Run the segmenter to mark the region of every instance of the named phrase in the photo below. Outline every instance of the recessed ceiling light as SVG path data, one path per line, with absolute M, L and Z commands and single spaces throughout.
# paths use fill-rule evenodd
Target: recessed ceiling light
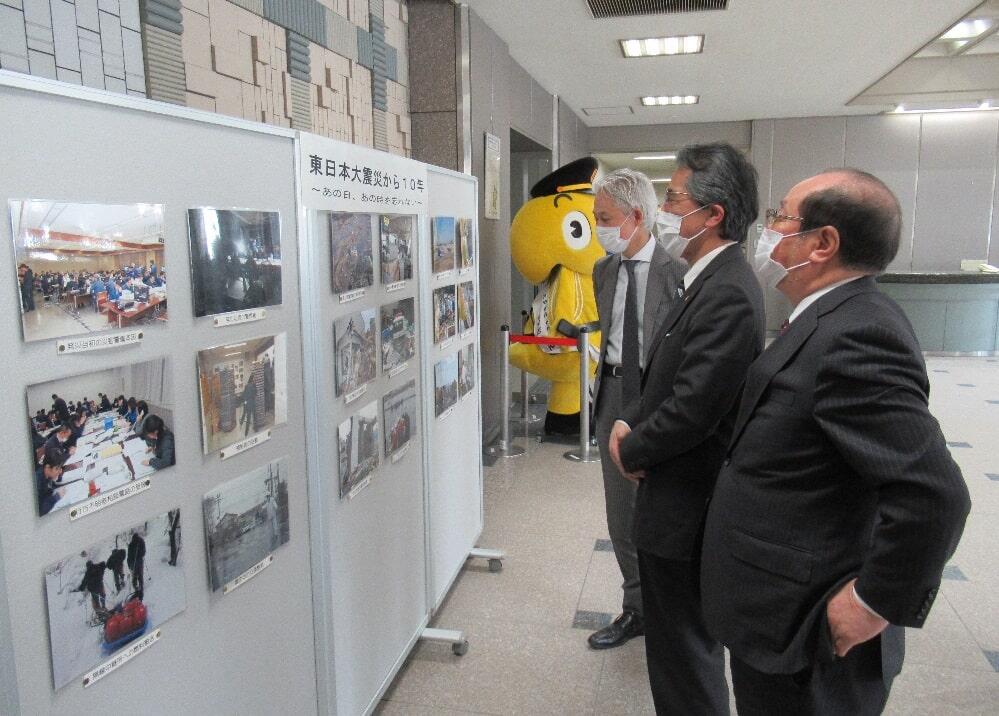
M 666 56 L 686 54 L 696 54 L 703 51 L 704 35 L 687 35 L 685 36 L 676 36 L 618 40 L 625 58 Z
M 910 113 L 933 113 L 999 110 L 999 106 L 995 103 L 989 100 L 969 102 L 936 103 L 914 104 L 899 104 L 891 113 L 903 114 Z
M 648 107 L 651 106 L 692 105 L 699 103 L 699 96 L 695 95 L 689 95 L 683 96 L 677 95 L 667 96 L 664 95 L 660 96 L 644 96 L 641 100 L 643 105 Z
M 968 40 L 973 39 L 992 29 L 994 21 L 990 19 L 969 19 L 959 22 L 938 38 L 944 40 Z
M 674 153 L 666 153 L 668 154 L 649 155 L 635 156 L 634 160 L 638 161 L 655 160 L 675 160 L 677 155 Z

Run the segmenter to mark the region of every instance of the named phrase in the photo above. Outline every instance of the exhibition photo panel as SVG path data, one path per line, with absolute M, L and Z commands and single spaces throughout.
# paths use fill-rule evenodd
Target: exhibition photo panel
M 268 463 L 249 473 L 224 483 L 203 497 L 203 513 L 207 548 L 209 581 L 212 591 L 218 591 L 259 563 L 290 539 L 289 508 L 287 481 L 287 458 L 282 458 Z
M 380 262 L 382 283 L 386 285 L 408 280 L 413 277 L 413 239 L 415 231 L 415 217 L 409 216 L 398 216 L 382 215 L 381 220 L 380 245 Z
M 386 394 L 383 398 L 383 408 L 385 455 L 389 458 L 407 445 L 416 433 L 418 405 L 415 380 L 410 380 L 401 387 Z
M 433 296 L 434 343 L 439 343 L 454 336 L 456 332 L 456 285 L 448 285 L 434 289 Z
M 197 358 L 202 418 L 203 452 L 207 454 L 224 449 L 236 443 L 287 421 L 287 364 L 286 333 L 250 339 L 199 351 Z
M 188 224 L 191 255 L 192 288 L 195 317 L 280 305 L 282 301 L 282 274 L 280 216 L 278 212 L 237 209 L 220 209 L 204 207 L 188 209 Z
M 340 498 L 348 496 L 355 487 L 374 472 L 379 463 L 379 446 L 378 401 L 373 401 L 361 408 L 338 426 L 338 458 L 340 482 Z
M 65 508 L 175 465 L 174 419 L 175 404 L 169 358 L 152 360 L 49 381 L 29 386 L 26 391 L 27 415 L 32 447 L 30 474 L 36 487 L 38 515 L 44 515 Z
M 405 363 L 415 355 L 416 335 L 415 312 L 415 301 L 412 297 L 381 306 L 380 311 L 380 322 L 382 365 L 383 371 L 387 371 Z
M 457 250 L 457 260 L 458 268 L 462 270 L 471 268 L 474 263 L 473 243 L 472 230 L 473 224 L 471 218 L 458 218 L 456 226 Z
M 437 274 L 455 270 L 455 219 L 451 217 L 433 217 L 432 222 L 432 273 Z
M 155 516 L 140 524 L 118 530 L 96 544 L 80 545 L 76 551 L 44 570 L 54 688 L 58 689 L 110 658 L 118 651 L 186 609 L 186 590 L 182 559 L 180 509 L 176 508 Z
M 376 309 L 371 308 L 343 316 L 334 321 L 336 397 L 347 395 L 376 378 Z
M 474 344 L 469 344 L 462 349 L 458 355 L 458 393 L 459 397 L 463 397 L 471 392 L 475 386 L 475 348 Z
M 164 263 L 164 231 L 163 206 L 159 204 L 107 204 L 42 200 L 10 200 L 9 204 L 16 272 L 15 282 L 20 300 L 23 336 L 26 342 L 96 333 L 131 326 L 148 326 L 167 320 L 167 278 Z
M 458 355 L 456 353 L 446 357 L 434 365 L 435 388 L 435 415 L 440 416 L 456 403 L 458 387 Z
M 331 257 L 332 267 L 332 282 L 334 294 L 341 294 L 369 287 L 374 284 L 373 246 L 375 233 L 379 226 L 371 214 L 345 213 L 334 212 L 330 214 Z
M 475 319 L 475 287 L 471 281 L 460 283 L 457 290 L 458 305 L 457 328 L 457 333 L 462 334 L 474 327 Z

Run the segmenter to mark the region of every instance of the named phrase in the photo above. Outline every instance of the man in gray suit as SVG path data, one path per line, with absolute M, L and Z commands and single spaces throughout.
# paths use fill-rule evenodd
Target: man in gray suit
M 593 394 L 597 438 L 600 446 L 609 534 L 623 578 L 623 612 L 613 623 L 589 636 L 589 645 L 595 649 L 613 648 L 643 633 L 642 605 L 636 548 L 632 539 L 633 514 L 636 486 L 622 478 L 607 449 L 611 428 L 624 406 L 639 399 L 641 378 L 651 337 L 679 298 L 678 290 L 686 265 L 668 256 L 651 235 L 656 215 L 657 202 L 652 183 L 643 173 L 622 168 L 596 181 L 594 210 L 599 241 L 609 255 L 595 264 L 593 276 L 602 340 Z

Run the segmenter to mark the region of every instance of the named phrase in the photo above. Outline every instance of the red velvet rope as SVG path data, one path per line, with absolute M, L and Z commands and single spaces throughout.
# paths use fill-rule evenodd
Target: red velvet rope
M 555 338 L 539 336 L 518 334 L 510 334 L 510 344 L 518 343 L 576 347 L 577 343 L 576 339 L 568 338 Z

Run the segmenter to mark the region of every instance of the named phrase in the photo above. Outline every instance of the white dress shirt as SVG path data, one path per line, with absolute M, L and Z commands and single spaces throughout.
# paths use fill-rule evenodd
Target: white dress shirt
M 685 291 L 691 287 L 696 279 L 711 262 L 716 257 L 727 248 L 736 242 L 730 241 L 726 241 L 724 244 L 709 252 L 696 261 L 688 270 L 685 274 L 683 280 L 683 285 Z
M 829 285 L 816 291 L 802 299 L 795 307 L 789 317 L 787 322 L 791 323 L 813 303 L 826 294 L 839 287 L 857 279 L 863 277 L 863 275 L 851 277 Z
M 623 254 L 619 256 L 617 280 L 611 318 L 611 325 L 607 341 L 605 361 L 607 365 L 620 365 L 623 342 L 624 317 L 628 280 L 628 273 L 624 263 L 628 260 L 635 261 L 634 272 L 636 290 L 639 331 L 638 335 L 639 357 L 639 366 L 644 369 L 644 352 L 643 319 L 649 269 L 657 241 L 651 235 L 644 246 L 630 259 L 625 258 Z

